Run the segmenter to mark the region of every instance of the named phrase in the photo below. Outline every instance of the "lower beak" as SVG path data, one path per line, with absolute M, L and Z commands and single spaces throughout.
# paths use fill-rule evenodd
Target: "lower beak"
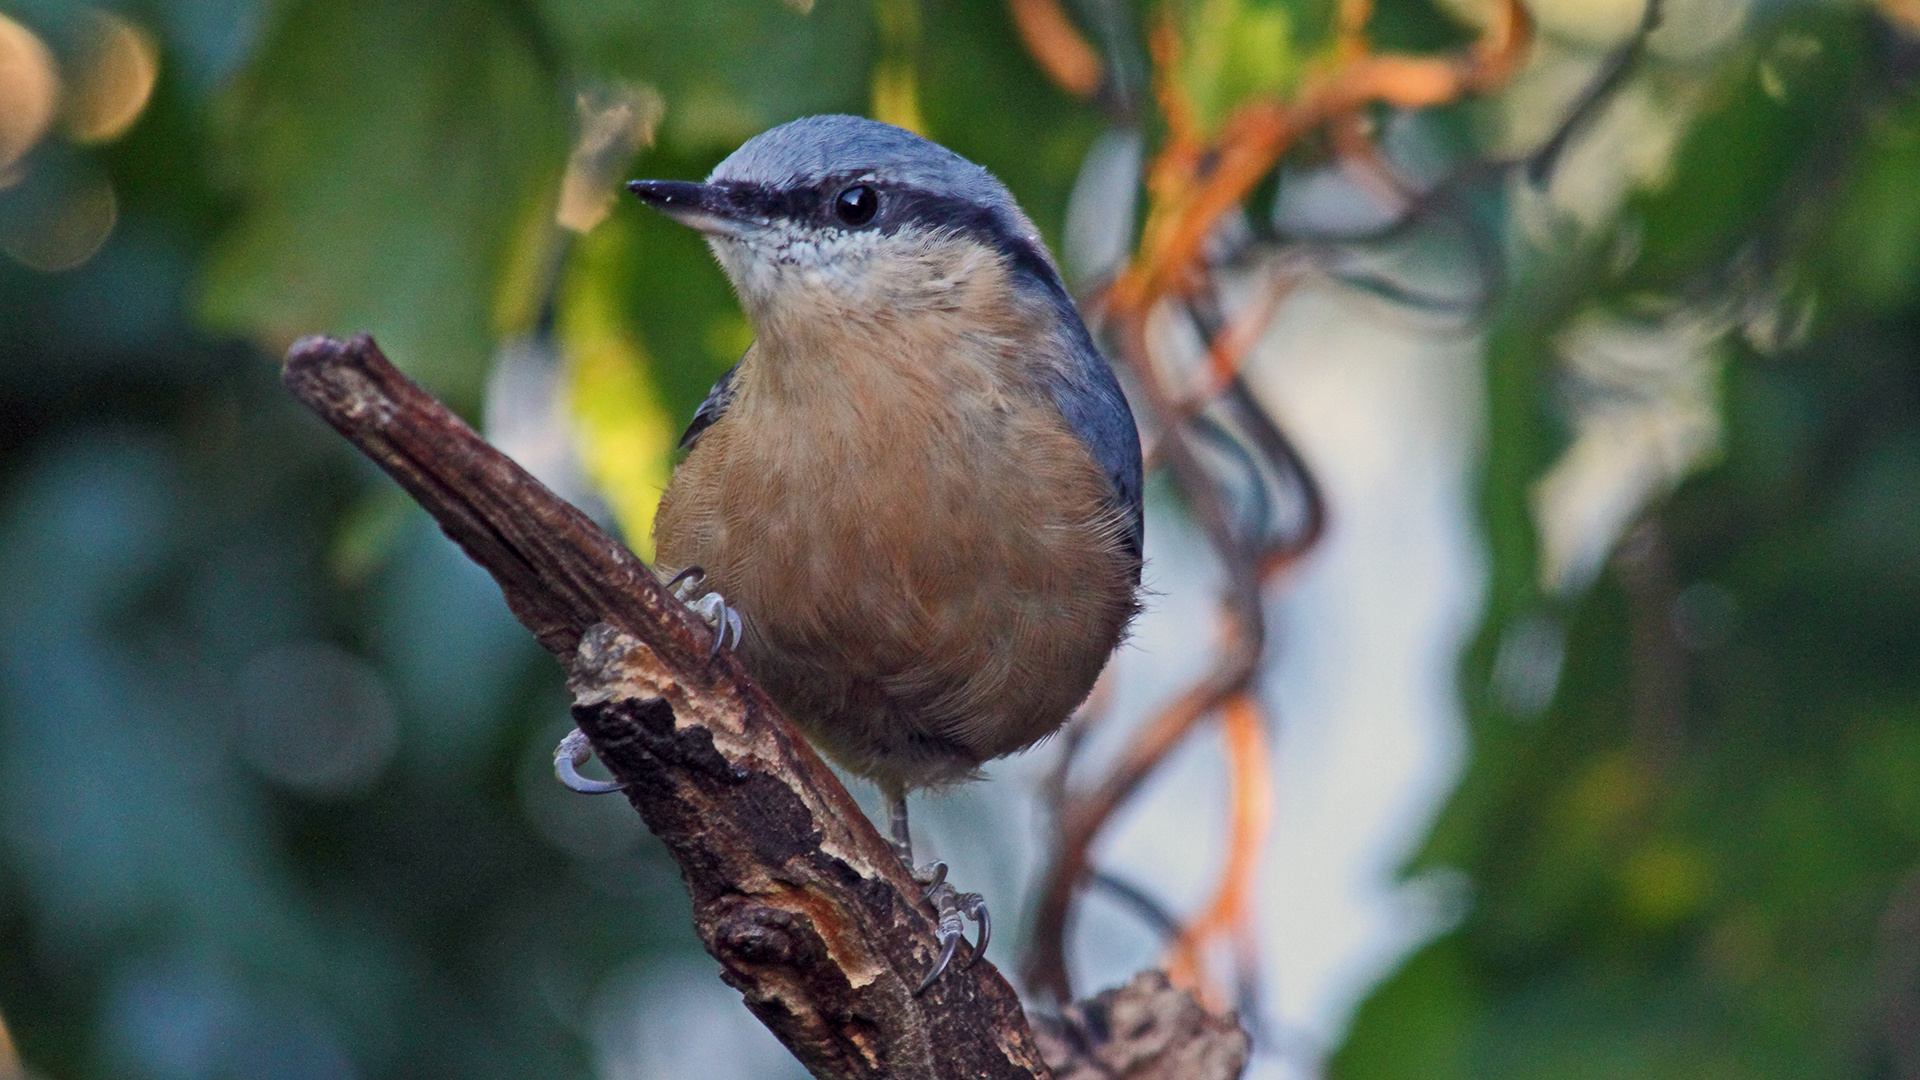
M 762 222 L 743 214 L 727 197 L 726 192 L 712 185 L 684 181 L 636 180 L 628 184 L 629 190 L 646 202 L 676 221 L 707 234 L 743 238 L 756 231 Z

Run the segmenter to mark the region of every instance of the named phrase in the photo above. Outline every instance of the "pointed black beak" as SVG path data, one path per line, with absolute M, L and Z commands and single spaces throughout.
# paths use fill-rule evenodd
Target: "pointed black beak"
M 629 190 L 650 204 L 668 213 L 691 207 L 701 207 L 706 200 L 708 192 L 707 185 L 692 182 L 659 180 L 633 180 L 628 185 Z
M 681 181 L 651 180 L 633 180 L 627 188 L 644 201 L 678 222 L 705 233 L 737 237 L 744 237 L 754 231 L 754 222 L 743 217 L 724 191 L 712 185 Z

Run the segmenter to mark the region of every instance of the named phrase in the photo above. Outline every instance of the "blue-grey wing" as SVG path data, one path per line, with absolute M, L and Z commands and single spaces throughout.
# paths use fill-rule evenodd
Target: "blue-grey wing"
M 705 431 L 721 418 L 733 400 L 732 381 L 739 367 L 738 361 L 714 383 L 705 399 L 698 408 L 678 443 L 678 448 L 683 450 L 691 448 Z
M 1126 538 L 1136 559 L 1143 556 L 1143 466 L 1141 446 L 1135 419 L 1115 374 L 1097 348 L 1051 260 L 1035 239 L 998 235 L 995 240 L 1016 278 L 1054 307 L 1060 336 L 1057 340 L 1067 355 L 1053 358 L 1049 388 L 1056 405 L 1112 484 L 1113 507 L 1126 528 Z
M 1131 551 L 1137 558 L 1143 554 L 1143 461 L 1137 426 L 1119 382 L 1105 359 L 1101 356 L 1084 327 L 1080 327 L 1068 362 L 1058 367 L 1050 389 L 1056 405 L 1112 483 L 1116 508 L 1126 524 Z

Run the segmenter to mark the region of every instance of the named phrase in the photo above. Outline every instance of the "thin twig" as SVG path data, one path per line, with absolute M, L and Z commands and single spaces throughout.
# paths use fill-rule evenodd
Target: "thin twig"
M 1278 290 L 1230 327 L 1202 327 L 1211 358 L 1208 403 L 1222 403 L 1246 429 L 1255 450 L 1275 472 L 1295 478 L 1305 509 L 1300 529 L 1271 538 L 1265 529 L 1236 530 L 1219 477 L 1210 476 L 1193 441 L 1201 433 L 1191 403 L 1181 401 L 1147 346 L 1146 322 L 1167 298 L 1211 297 L 1214 271 L 1204 256 L 1209 238 L 1303 134 L 1326 123 L 1334 126 L 1348 157 L 1383 168 L 1385 160 L 1360 154 L 1360 109 L 1375 102 L 1416 109 L 1491 89 L 1512 76 L 1532 37 L 1532 19 L 1520 0 L 1504 0 L 1481 39 L 1457 56 L 1432 58 L 1373 53 L 1366 32 L 1371 0 L 1343 0 L 1332 69 L 1310 75 L 1296 101 L 1258 99 L 1241 104 L 1209 139 L 1174 75 L 1182 46 L 1171 15 L 1161 17 L 1151 36 L 1156 92 L 1168 138 L 1147 177 L 1153 203 L 1139 253 L 1096 305 L 1110 320 L 1118 356 L 1144 399 L 1136 404 L 1158 434 L 1153 459 L 1168 466 L 1226 572 L 1221 608 L 1225 630 L 1213 667 L 1147 724 L 1112 771 L 1088 793 L 1061 799 L 1056 842 L 1041 884 L 1033 944 L 1026 970 L 1030 988 L 1063 1001 L 1071 995 L 1064 958 L 1072 896 L 1089 873 L 1090 849 L 1108 820 L 1200 721 L 1252 684 L 1265 636 L 1260 583 L 1292 566 L 1325 532 L 1326 510 L 1319 487 L 1300 455 L 1239 377 L 1239 364 L 1278 306 Z M 1031 48 L 1061 83 L 1077 90 L 1087 82 L 1057 72 L 1059 44 L 1031 30 L 1032 12 L 1043 5 L 1084 49 L 1052 0 L 1013 0 Z M 1232 924 L 1243 915 L 1244 902 L 1211 922 Z
M 1088 872 L 1086 882 L 1089 890 L 1107 893 L 1131 910 L 1165 942 L 1173 939 L 1181 933 L 1182 923 L 1167 907 L 1144 888 L 1107 871 L 1095 869 Z
M 1189 923 L 1170 948 L 1167 968 L 1175 983 L 1198 982 L 1202 951 L 1211 939 L 1223 936 L 1237 944 L 1252 940 L 1251 916 L 1260 856 L 1271 821 L 1274 802 L 1266 715 L 1252 695 L 1242 691 L 1223 704 L 1224 725 L 1230 769 L 1229 786 L 1231 806 L 1228 853 L 1220 885 L 1200 916 Z M 1253 982 L 1252 996 L 1257 997 L 1257 972 L 1239 971 L 1241 984 Z
M 1552 173 L 1566 148 L 1574 138 L 1588 128 L 1601 107 L 1614 95 L 1644 53 L 1649 36 L 1660 26 L 1663 16 L 1663 0 L 1645 0 L 1642 17 L 1635 30 L 1609 57 L 1603 65 L 1600 73 L 1587 87 L 1551 137 L 1527 158 L 1524 172 L 1529 182 L 1538 185 Z

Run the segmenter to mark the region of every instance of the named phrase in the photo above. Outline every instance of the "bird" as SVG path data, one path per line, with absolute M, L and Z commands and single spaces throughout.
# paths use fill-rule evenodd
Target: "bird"
M 1085 698 L 1138 611 L 1143 559 L 1142 456 L 1135 420 L 1120 384 L 1089 333 L 1038 230 L 998 178 L 950 149 L 899 127 L 852 116 L 812 116 L 770 129 L 742 144 L 702 182 L 635 180 L 629 190 L 669 218 L 703 233 L 755 333 L 753 343 L 695 411 L 654 522 L 656 566 L 715 628 L 715 650 L 731 637 L 737 659 L 818 749 L 850 772 L 876 781 L 887 803 L 895 852 L 931 888 L 941 952 L 920 991 L 949 966 L 969 916 L 981 927 L 970 962 L 985 949 L 989 927 L 984 899 L 946 885 L 944 864 L 914 868 L 905 795 L 976 779 L 984 762 L 1028 748 L 1058 729 Z

